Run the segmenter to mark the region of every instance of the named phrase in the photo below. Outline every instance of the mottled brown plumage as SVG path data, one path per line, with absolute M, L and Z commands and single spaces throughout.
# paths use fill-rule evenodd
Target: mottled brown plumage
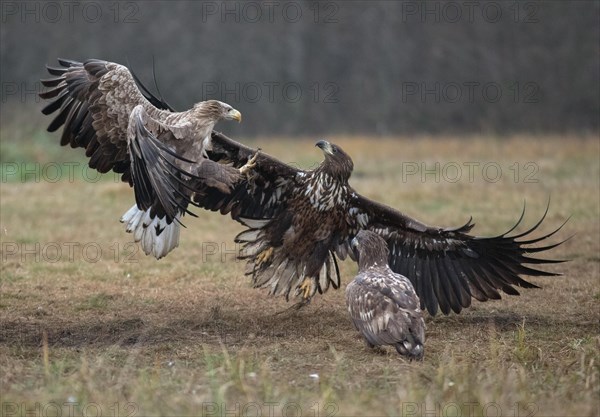
M 220 119 L 241 120 L 240 113 L 228 105 L 214 100 L 198 103 L 185 112 L 175 112 L 163 101 L 155 97 L 143 86 L 139 89 L 134 77 L 126 67 L 115 63 L 92 59 L 83 63 L 60 59 L 61 68 L 47 67 L 53 78 L 42 80 L 43 85 L 51 88 L 39 95 L 45 99 L 54 99 L 41 111 L 45 114 L 58 113 L 47 129 L 52 133 L 64 125 L 60 144 L 85 148 L 90 167 L 102 173 L 113 171 L 122 175 L 122 179 L 134 187 L 136 203 L 123 217 L 128 232 L 133 232 L 135 240 L 140 242 L 145 252 L 159 258 L 177 246 L 179 235 L 179 218 L 186 213 L 191 190 L 201 185 L 215 188 L 226 194 L 240 178 L 239 171 L 229 166 L 213 162 L 206 158 L 204 150 L 214 126 Z
M 248 226 L 235 240 L 243 245 L 239 257 L 247 260 L 248 272 L 255 286 L 268 288 L 270 293 L 285 296 L 301 295 L 305 303 L 315 294 L 324 292 L 331 286 L 337 288 L 340 284 L 336 258 L 355 257 L 350 248 L 350 241 L 362 230 L 373 231 L 384 239 L 389 250 L 388 263 L 393 271 L 406 277 L 411 281 L 420 300 L 421 309 L 426 309 L 434 316 L 440 308 L 445 315 L 452 311 L 457 313 L 469 306 L 473 297 L 481 301 L 500 298 L 500 291 L 517 296 L 515 287 L 536 288 L 534 284 L 522 279 L 520 275 L 545 276 L 558 275 L 525 265 L 550 264 L 562 261 L 535 258 L 529 255 L 555 248 L 560 243 L 536 247 L 531 245 L 545 240 L 558 231 L 533 239 L 526 238 L 539 227 L 545 216 L 532 228 L 520 234 L 509 235 L 521 222 L 523 215 L 510 231 L 494 237 L 478 237 L 467 234 L 473 226 L 470 221 L 462 227 L 454 228 L 433 227 L 415 220 L 391 208 L 361 196 L 348 183 L 353 167 L 351 158 L 338 146 L 322 141 L 317 144 L 323 151 L 326 159 L 314 170 L 305 171 L 294 168 L 265 154 L 258 155 L 251 179 L 239 182 L 231 193 L 225 195 L 214 189 L 198 189 L 196 201 L 200 206 L 226 214 Z M 246 162 L 254 151 L 218 133 L 214 133 L 207 154 L 210 159 L 240 166 Z
M 361 334 L 369 347 L 388 345 L 394 346 L 398 353 L 412 359 L 422 359 L 424 354 L 425 328 L 422 311 L 419 307 L 419 300 L 409 279 L 399 274 L 394 273 L 388 266 L 388 250 L 385 240 L 374 232 L 361 230 L 352 241 L 351 245 L 359 264 L 358 275 L 347 285 L 346 294 L 347 307 L 351 318 L 356 328 Z
M 352 161 L 342 150 L 321 140 L 317 145 L 323 149 L 326 156 L 325 162 L 313 171 L 297 173 L 287 185 L 286 205 L 290 208 L 281 210 L 266 224 L 259 223 L 257 228 L 251 220 L 240 217 L 240 221 L 250 227 L 249 231 L 243 232 L 236 237 L 236 242 L 244 245 L 240 255 L 241 259 L 250 259 L 247 272 L 252 275 L 254 286 L 269 289 L 271 294 L 281 294 L 288 298 L 290 294 L 295 295 L 302 293 L 304 299 L 309 300 L 317 291 L 323 293 L 331 285 L 335 288 L 340 287 L 340 278 L 336 259 L 330 248 L 339 244 L 339 233 L 347 230 L 346 218 L 348 208 L 345 204 L 348 200 L 350 189 L 346 186 L 352 170 Z

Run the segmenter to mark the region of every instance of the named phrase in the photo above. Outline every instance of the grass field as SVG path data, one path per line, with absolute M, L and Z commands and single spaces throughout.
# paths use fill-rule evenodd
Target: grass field
M 546 256 L 572 260 L 566 264 L 552 265 L 547 270 L 565 273 L 562 277 L 530 278 L 543 289 L 522 291 L 521 297 L 505 296 L 501 301 L 478 303 L 459 315 L 428 317 L 424 363 L 407 363 L 393 351 L 375 352 L 366 349 L 346 314 L 343 290 L 331 290 L 297 313 L 286 310 L 291 304 L 250 287 L 240 262 L 235 261 L 233 238 L 242 228 L 225 216 L 196 210 L 199 219 L 186 218 L 179 248 L 160 262 L 142 255 L 117 219 L 133 204 L 133 192 L 110 175 L 96 182 L 86 181 L 82 169 L 76 166 L 70 179 L 64 170 L 57 180 L 55 163 L 82 162 L 81 151 L 57 147 L 58 138 L 36 130 L 21 132 L 2 129 L 1 239 L 0 360 L 2 415 L 64 415 L 141 416 L 153 415 L 344 416 L 406 415 L 455 416 L 591 416 L 600 414 L 600 282 L 599 142 L 596 137 L 429 137 L 386 139 L 330 137 L 354 157 L 355 171 L 351 183 L 359 192 L 393 206 L 428 223 L 448 226 L 462 224 L 472 215 L 479 235 L 503 233 L 518 219 L 524 200 L 528 201 L 523 229 L 539 220 L 551 195 L 550 211 L 538 234 L 551 231 L 570 215 L 572 220 L 553 238 L 554 242 L 576 235 Z M 255 140 L 246 142 L 307 169 L 322 158 L 313 138 L 286 140 Z M 355 275 L 356 266 L 348 261 L 341 264 L 344 284 Z M 438 175 L 431 171 L 439 163 Z

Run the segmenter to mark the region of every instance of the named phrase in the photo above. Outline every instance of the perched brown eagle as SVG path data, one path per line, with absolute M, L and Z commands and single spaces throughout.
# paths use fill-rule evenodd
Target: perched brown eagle
M 388 248 L 384 239 L 373 231 L 361 230 L 350 243 L 357 259 L 359 268 L 358 275 L 346 287 L 346 298 L 348 311 L 356 328 L 361 334 L 369 347 L 388 345 L 394 346 L 398 353 L 413 359 L 422 359 L 424 354 L 425 328 L 422 311 L 419 307 L 419 300 L 409 279 L 392 271 L 388 265 Z
M 60 68 L 46 67 L 53 77 L 41 81 L 49 90 L 40 94 L 43 99 L 54 99 L 41 111 L 47 115 L 57 111 L 57 115 L 48 128 L 51 133 L 64 125 L 60 144 L 85 148 L 90 167 L 102 173 L 113 171 L 122 175 L 122 180 L 134 187 L 136 203 L 121 219 L 127 231 L 133 233 L 135 241 L 139 241 L 145 253 L 160 259 L 179 244 L 180 216 L 186 213 L 191 189 L 200 186 L 213 187 L 223 194 L 228 193 L 241 176 L 239 170 L 227 165 L 216 163 L 206 158 L 204 147 L 209 143 L 214 125 L 221 119 L 241 121 L 241 113 L 229 105 L 215 100 L 200 102 L 185 112 L 175 112 L 165 101 L 154 96 L 142 84 L 136 85 L 137 80 L 125 66 L 110 62 L 92 59 L 82 63 L 59 58 Z
M 199 187 L 193 197 L 197 205 L 223 214 L 230 213 L 233 218 L 248 227 L 235 238 L 242 246 L 239 257 L 247 260 L 247 274 L 252 276 L 254 286 L 269 289 L 270 294 L 289 296 L 302 295 L 302 303 L 308 302 L 317 292 L 323 293 L 331 286 L 339 288 L 340 280 L 336 258 L 354 257 L 349 244 L 360 230 L 372 230 L 386 241 L 389 251 L 388 261 L 392 270 L 410 279 L 424 309 L 434 316 L 439 307 L 444 314 L 470 306 L 472 296 L 481 301 L 501 298 L 499 290 L 512 295 L 519 295 L 514 286 L 533 288 L 537 286 L 523 279 L 518 275 L 547 276 L 559 275 L 524 265 L 557 263 L 562 261 L 536 258 L 526 255 L 547 251 L 561 243 L 538 247 L 529 246 L 547 239 L 563 226 L 544 236 L 532 239 L 527 237 L 541 224 L 546 215 L 532 228 L 520 234 L 509 235 L 523 219 L 524 211 L 516 225 L 507 232 L 495 237 L 478 237 L 467 234 L 474 225 L 470 221 L 458 228 L 448 228 L 428 226 L 384 205 L 361 196 L 348 184 L 353 168 L 353 160 L 339 147 L 324 140 L 315 144 L 323 151 L 325 159 L 316 169 L 308 171 L 297 169 L 265 154 L 258 155 L 250 177 L 239 182 L 230 193 L 223 193 L 218 188 Z M 211 143 L 205 149 L 210 160 L 241 167 L 255 151 L 214 131 Z

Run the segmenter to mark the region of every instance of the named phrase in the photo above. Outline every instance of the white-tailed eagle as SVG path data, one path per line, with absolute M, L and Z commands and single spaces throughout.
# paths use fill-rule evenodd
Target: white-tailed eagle
M 122 175 L 122 180 L 133 186 L 136 203 L 121 219 L 127 231 L 133 233 L 135 241 L 139 241 L 145 253 L 160 259 L 177 246 L 179 241 L 180 217 L 188 212 L 188 201 L 193 189 L 202 186 L 213 187 L 221 193 L 227 194 L 241 177 L 239 170 L 227 165 L 216 163 L 206 158 L 204 147 L 209 141 L 214 125 L 220 120 L 241 120 L 241 113 L 229 105 L 215 100 L 200 102 L 185 112 L 176 112 L 163 100 L 150 93 L 125 66 L 107 61 L 91 59 L 82 63 L 59 58 L 60 68 L 46 67 L 52 78 L 42 80 L 43 85 L 51 88 L 39 95 L 45 99 L 54 99 L 41 111 L 47 115 L 57 111 L 57 115 L 48 128 L 51 133 L 64 125 L 60 145 L 85 148 L 90 167 L 102 173 L 113 171 Z
M 325 158 L 316 169 L 308 171 L 297 169 L 263 153 L 258 155 L 250 177 L 239 182 L 229 194 L 216 189 L 201 186 L 192 197 L 197 205 L 223 214 L 230 213 L 232 218 L 248 227 L 235 238 L 242 246 L 238 257 L 247 260 L 247 274 L 252 276 L 254 287 L 268 288 L 270 293 L 286 297 L 302 295 L 301 304 L 307 302 L 315 295 L 340 286 L 340 277 L 336 258 L 354 257 L 350 242 L 362 230 L 373 231 L 384 239 L 389 250 L 388 262 L 392 270 L 410 279 L 420 300 L 421 308 L 435 316 L 439 307 L 443 313 L 458 312 L 470 305 L 473 297 L 480 301 L 501 298 L 499 290 L 512 295 L 520 294 L 514 287 L 537 288 L 519 275 L 544 276 L 560 275 L 538 269 L 535 265 L 562 262 L 557 260 L 541 259 L 529 255 L 552 249 L 563 242 L 536 247 L 531 245 L 545 240 L 562 228 L 537 238 L 528 237 L 542 222 L 546 215 L 532 228 L 522 233 L 510 235 L 523 219 L 524 211 L 516 225 L 505 233 L 492 237 L 480 237 L 467 234 L 474 225 L 471 220 L 461 227 L 451 228 L 429 226 L 411 218 L 394 209 L 361 196 L 348 184 L 353 168 L 353 161 L 340 147 L 323 140 L 316 144 L 323 151 Z M 241 167 L 255 151 L 217 132 L 213 132 L 210 146 L 206 147 L 207 156 L 212 160 Z
M 398 353 L 412 359 L 422 359 L 424 354 L 425 328 L 422 311 L 419 307 L 419 300 L 409 279 L 392 271 L 388 265 L 388 248 L 384 239 L 373 231 L 361 230 L 350 243 L 358 262 L 358 275 L 346 287 L 346 298 L 348 311 L 356 328 L 361 334 L 369 347 L 388 345 L 394 346 Z

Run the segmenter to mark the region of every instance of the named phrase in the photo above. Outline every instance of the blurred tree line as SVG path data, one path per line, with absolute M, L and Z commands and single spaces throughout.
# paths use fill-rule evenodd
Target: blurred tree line
M 34 101 L 38 78 L 47 77 L 43 66 L 61 56 L 78 60 L 96 57 L 130 65 L 148 86 L 153 87 L 152 63 L 154 59 L 158 85 L 165 98 L 177 109 L 184 109 L 197 101 L 214 98 L 228 102 L 244 113 L 244 124 L 229 129 L 230 134 L 258 135 L 370 134 L 381 135 L 425 133 L 598 132 L 600 108 L 599 73 L 600 5 L 599 1 L 508 1 L 489 2 L 469 1 L 292 1 L 240 2 L 224 1 L 18 2 L 2 1 L 1 51 L 2 109 L 19 108 L 17 103 Z

